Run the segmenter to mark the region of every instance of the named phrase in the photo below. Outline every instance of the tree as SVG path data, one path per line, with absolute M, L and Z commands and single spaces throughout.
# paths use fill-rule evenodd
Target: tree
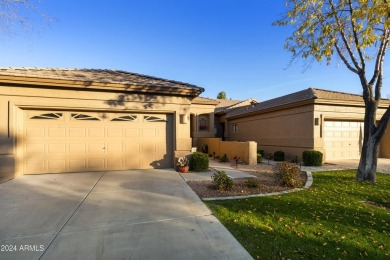
M 218 99 L 226 99 L 226 93 L 223 91 L 222 91 L 218 93 L 217 98 Z
M 0 0 L 0 29 L 3 33 L 12 34 L 19 31 L 23 31 L 28 32 L 33 30 L 33 22 L 39 22 L 43 21 L 47 23 L 53 20 L 40 10 L 35 2 L 39 2 L 41 1 L 27 0 Z M 38 21 L 34 20 L 38 19 Z
M 390 107 L 386 110 L 382 117 L 377 121 L 377 109 L 381 99 L 381 92 L 383 76 L 383 64 L 389 42 L 390 30 L 390 1 L 386 0 L 287 0 L 286 5 L 288 10 L 285 16 L 274 22 L 274 25 L 285 26 L 291 25 L 295 26 L 293 33 L 286 40 L 285 48 L 292 53 L 292 61 L 302 58 L 310 64 L 314 61 L 320 62 L 325 58 L 328 66 L 334 57 L 339 57 L 348 70 L 359 78 L 363 92 L 363 98 L 365 106 L 364 127 L 364 137 L 360 160 L 356 176 L 356 180 L 364 180 L 376 182 L 376 174 L 379 143 L 385 132 L 390 118 Z

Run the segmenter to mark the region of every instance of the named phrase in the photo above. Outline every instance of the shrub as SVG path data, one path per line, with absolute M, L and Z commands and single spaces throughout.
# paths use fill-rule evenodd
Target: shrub
M 258 150 L 257 153 L 262 155 L 263 158 L 264 156 L 264 150 Z
M 202 171 L 208 171 L 209 165 L 209 158 L 208 154 L 206 154 L 199 152 L 194 152 L 192 156 L 191 169 L 192 170 L 199 172 Z
M 277 163 L 274 167 L 273 171 L 277 176 L 279 183 L 280 184 L 285 186 L 292 187 L 294 188 L 302 185 L 302 182 L 300 178 L 300 169 L 295 165 L 287 162 L 283 162 L 281 163 Z
M 223 157 L 220 157 L 219 160 L 221 162 L 229 162 L 229 160 L 226 153 L 225 155 L 224 153 Z
M 320 166 L 322 165 L 323 155 L 320 151 L 310 150 L 306 150 L 308 151 L 304 151 L 302 155 L 302 159 L 305 166 Z
M 274 161 L 284 161 L 285 159 L 285 155 L 283 151 L 276 151 L 274 154 Z
M 257 179 L 253 178 L 249 178 L 245 183 L 245 185 L 249 188 L 255 188 L 259 187 L 259 181 Z
M 218 171 L 211 176 L 212 181 L 216 186 L 218 190 L 230 190 L 233 186 L 233 180 L 223 171 Z
M 258 153 L 257 156 L 257 163 L 261 163 L 262 161 L 262 155 Z

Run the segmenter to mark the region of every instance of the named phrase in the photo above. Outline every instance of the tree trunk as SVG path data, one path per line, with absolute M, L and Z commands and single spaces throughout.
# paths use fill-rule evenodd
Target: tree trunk
M 361 155 L 359 164 L 357 172 L 356 179 L 360 181 L 369 181 L 375 183 L 376 183 L 376 179 L 377 161 L 378 155 L 379 141 L 371 134 L 368 138 L 364 138 Z

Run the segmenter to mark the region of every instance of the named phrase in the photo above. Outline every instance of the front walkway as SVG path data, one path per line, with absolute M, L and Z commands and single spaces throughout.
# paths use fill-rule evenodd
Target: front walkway
M 245 172 L 238 170 L 224 164 L 219 163 L 214 160 L 209 160 L 209 171 L 207 172 L 192 172 L 182 173 L 181 175 L 185 181 L 203 181 L 207 180 L 209 181 L 211 180 L 211 176 L 217 171 L 225 171 L 227 175 L 233 179 L 246 178 L 254 178 L 254 176 Z

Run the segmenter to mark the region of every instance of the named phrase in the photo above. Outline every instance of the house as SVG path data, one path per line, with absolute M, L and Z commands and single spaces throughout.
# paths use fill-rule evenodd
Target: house
M 195 85 L 116 70 L 74 69 L 6 68 L 0 68 L 0 157 L 0 179 L 9 179 L 22 174 L 32 174 L 136 169 L 173 167 L 176 158 L 190 153 L 192 145 L 189 122 L 191 101 L 205 90 Z
M 214 113 L 216 125 L 223 124 L 225 129 L 224 139 L 231 141 L 257 141 L 258 150 L 262 150 L 266 156 L 279 150 L 284 151 L 288 159 L 300 159 L 304 150 L 314 149 L 323 152 L 326 160 L 359 158 L 363 139 L 364 102 L 360 95 L 339 92 L 313 88 L 309 88 L 298 92 L 262 102 L 257 102 L 253 100 L 246 100 L 251 104 L 235 107 L 228 107 L 222 110 L 215 108 Z M 387 131 L 380 145 L 380 157 L 390 158 L 390 131 Z M 390 100 L 382 100 L 379 106 L 377 116 L 378 120 L 390 104 Z M 220 138 L 221 135 L 214 135 Z

